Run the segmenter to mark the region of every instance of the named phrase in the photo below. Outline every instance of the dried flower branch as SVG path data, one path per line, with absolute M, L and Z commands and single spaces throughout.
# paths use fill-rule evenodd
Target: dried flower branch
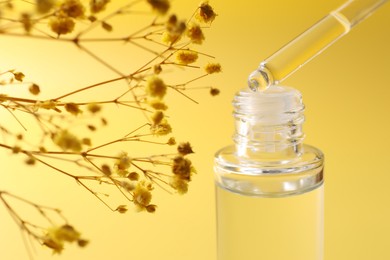
M 54 253 L 60 254 L 64 247 L 64 243 L 68 243 L 77 242 L 78 246 L 83 247 L 87 245 L 88 241 L 82 238 L 79 232 L 74 227 L 69 224 L 59 209 L 40 205 L 5 191 L 0 190 L 0 200 L 11 216 L 23 233 L 35 239 L 40 243 L 52 249 Z M 13 206 L 12 202 L 16 201 L 21 202 L 36 211 L 44 222 L 46 222 L 47 226 L 42 226 L 30 222 L 19 215 L 19 214 Z M 54 218 L 60 220 L 63 224 L 57 224 Z
M 221 64 L 209 61 L 215 59 L 208 54 L 197 51 L 193 46 L 202 44 L 205 40 L 204 30 L 215 20 L 216 14 L 208 2 L 202 2 L 191 19 L 181 21 L 176 14 L 170 13 L 170 0 L 133 0 L 114 10 L 109 0 L 90 0 L 88 4 L 80 0 L 37 0 L 33 2 L 8 0 L 0 3 L 0 37 L 17 37 L 67 43 L 116 74 L 113 78 L 68 90 L 57 97 L 39 99 L 44 89 L 38 83 L 26 81 L 30 74 L 13 69 L 0 72 L 0 110 L 7 111 L 24 131 L 22 134 L 5 122 L 0 122 L 0 132 L 4 137 L 0 143 L 0 148 L 21 157 L 28 166 L 39 164 L 46 166 L 54 172 L 72 179 L 111 210 L 120 213 L 126 213 L 131 204 L 137 211 L 155 212 L 157 208 L 153 201 L 153 191 L 156 186 L 171 193 L 185 194 L 196 170 L 189 157 L 194 152 L 189 142 L 177 143 L 172 133 L 173 128 L 167 116 L 168 107 L 165 98 L 172 90 L 190 101 L 197 103 L 186 91 L 194 89 L 209 89 L 211 96 L 217 95 L 220 91 L 215 87 L 194 86 L 199 80 L 221 71 Z M 45 207 L 0 190 L 0 200 L 22 231 L 42 244 L 52 249 L 54 253 L 62 253 L 64 243 L 76 242 L 82 247 L 88 243 L 66 220 L 59 209 Z M 144 53 L 148 60 L 125 72 L 114 62 L 106 60 L 104 56 L 88 47 L 88 43 L 107 43 L 120 44 Z M 92 134 L 110 126 L 109 120 L 104 117 L 104 111 L 110 110 L 113 106 L 127 109 L 130 118 L 135 114 L 140 114 L 144 123 L 134 123 L 126 135 L 102 142 Z M 30 223 L 19 215 L 10 203 L 9 198 L 18 200 L 36 209 L 47 222 L 49 227 L 43 227 Z M 118 27 L 114 18 L 133 19 L 140 13 L 151 16 L 150 21 L 140 28 L 129 28 L 124 35 L 110 36 Z M 109 197 L 102 194 L 95 185 L 112 188 L 112 193 L 120 193 L 124 201 L 111 201 Z M 175 78 L 168 75 L 183 73 L 183 68 L 193 71 L 201 71 L 199 75 L 189 77 L 183 82 L 175 82 Z M 92 92 L 104 88 L 114 96 L 99 100 L 89 100 Z M 152 151 L 147 155 L 137 154 L 138 149 L 131 149 L 140 145 Z M 55 213 L 64 223 L 58 224 L 48 216 L 47 211 Z M 23 96 L 12 90 L 21 86 L 26 90 Z M 80 126 L 88 130 L 92 135 L 81 134 Z M 75 166 L 81 170 L 76 174 L 69 169 Z M 37 130 L 40 135 L 29 133 L 31 127 Z M 200 24 L 208 24 L 204 29 Z M 208 60 L 206 65 L 200 63 Z

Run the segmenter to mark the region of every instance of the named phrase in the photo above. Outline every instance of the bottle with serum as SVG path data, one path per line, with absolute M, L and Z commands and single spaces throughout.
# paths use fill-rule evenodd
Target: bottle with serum
M 300 92 L 292 88 L 273 85 L 261 91 L 254 91 L 248 88 L 237 93 L 233 102 L 235 123 L 234 144 L 218 151 L 215 156 L 215 171 L 217 214 L 217 246 L 218 260 L 323 260 L 323 153 L 316 148 L 303 143 L 304 135 L 302 130 L 304 107 Z
M 304 65 L 345 35 L 355 26 L 368 17 L 389 0 L 347 0 L 344 4 L 323 18 L 262 62 L 259 66 L 248 78 L 248 88 L 237 93 L 233 100 L 235 124 L 234 144 L 218 151 L 215 156 L 215 172 L 217 215 L 217 246 L 218 260 L 323 260 L 323 153 L 316 148 L 303 143 L 304 135 L 302 130 L 304 105 L 300 93 L 295 89 L 278 85 Z

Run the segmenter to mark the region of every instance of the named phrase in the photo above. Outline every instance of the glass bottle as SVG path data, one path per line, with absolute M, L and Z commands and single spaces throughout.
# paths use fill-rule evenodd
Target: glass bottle
M 263 91 L 254 92 L 249 89 L 244 89 L 237 93 L 233 101 L 235 124 L 234 144 L 218 151 L 215 156 L 215 172 L 217 215 L 217 248 L 218 260 L 323 260 L 323 153 L 316 148 L 303 143 L 304 135 L 302 131 L 304 105 L 300 92 L 292 88 L 279 86 L 272 86 Z

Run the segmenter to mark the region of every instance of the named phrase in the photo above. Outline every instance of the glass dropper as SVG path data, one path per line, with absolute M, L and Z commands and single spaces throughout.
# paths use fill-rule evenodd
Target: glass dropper
M 349 0 L 337 9 L 331 12 L 326 16 L 280 49 L 269 57 L 260 63 L 259 67 L 249 75 L 248 82 L 249 87 L 254 91 L 264 90 L 273 85 L 277 85 L 288 77 L 339 39 L 346 34 L 356 25 L 367 18 L 388 0 Z

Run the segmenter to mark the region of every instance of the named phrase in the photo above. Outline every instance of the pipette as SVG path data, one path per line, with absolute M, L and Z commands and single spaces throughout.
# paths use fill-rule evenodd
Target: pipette
M 260 63 L 259 67 L 249 75 L 248 82 L 249 87 L 254 91 L 264 90 L 273 85 L 277 85 L 288 77 L 339 39 L 346 34 L 356 25 L 367 18 L 388 0 L 349 0 L 337 9 L 331 12 L 326 16 L 280 49 L 269 57 Z

